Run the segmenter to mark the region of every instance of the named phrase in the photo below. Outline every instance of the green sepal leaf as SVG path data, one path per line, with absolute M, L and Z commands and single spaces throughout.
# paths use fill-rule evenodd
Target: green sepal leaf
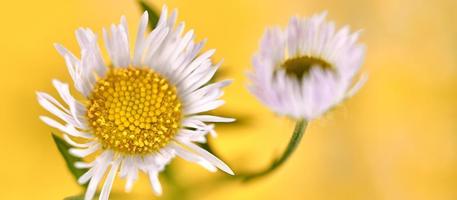
M 149 25 L 151 29 L 154 29 L 156 26 L 159 20 L 159 16 L 155 9 L 154 9 L 147 3 L 143 0 L 140 0 L 138 1 L 140 5 L 143 10 L 148 12 L 149 18 Z
M 76 180 L 88 170 L 84 169 L 79 169 L 74 166 L 74 162 L 82 161 L 82 159 L 74 156 L 69 153 L 69 149 L 73 147 L 70 145 L 64 140 L 56 135 L 52 133 L 52 137 L 60 153 L 64 159 L 66 163 L 67 167 Z M 83 187 L 87 187 L 86 183 Z

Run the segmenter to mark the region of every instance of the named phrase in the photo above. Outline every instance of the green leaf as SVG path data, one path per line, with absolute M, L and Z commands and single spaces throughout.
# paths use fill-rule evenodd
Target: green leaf
M 157 24 L 159 19 L 159 15 L 158 14 L 153 7 L 152 7 L 147 3 L 143 0 L 140 0 L 138 1 L 140 5 L 143 10 L 148 12 L 149 18 L 149 25 L 151 29 L 153 29 L 155 28 Z
M 60 153 L 64 159 L 66 163 L 67 167 L 76 180 L 87 171 L 84 169 L 79 169 L 74 166 L 74 162 L 82 161 L 82 159 L 74 156 L 69 153 L 69 149 L 73 147 L 72 146 L 62 139 L 54 134 L 52 134 L 52 137 Z M 86 184 L 82 186 L 86 187 L 88 185 Z

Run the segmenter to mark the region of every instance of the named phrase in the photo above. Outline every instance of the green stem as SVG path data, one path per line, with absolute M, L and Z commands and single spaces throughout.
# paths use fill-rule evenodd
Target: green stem
M 236 175 L 236 178 L 240 178 L 244 181 L 251 181 L 257 178 L 258 178 L 262 177 L 271 173 L 277 169 L 283 164 L 287 161 L 287 160 L 292 154 L 298 146 L 305 132 L 308 122 L 302 119 L 297 121 L 293 134 L 291 138 L 287 147 L 283 153 L 278 159 L 274 160 L 272 164 L 267 168 L 263 170 L 256 172 L 248 173 L 244 174 Z

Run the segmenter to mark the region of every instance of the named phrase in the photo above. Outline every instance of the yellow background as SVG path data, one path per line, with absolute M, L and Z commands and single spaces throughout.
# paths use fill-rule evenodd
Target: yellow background
M 225 72 L 221 77 L 234 79 L 235 83 L 227 89 L 224 98 L 228 102 L 221 112 L 241 118 L 238 124 L 218 126 L 219 138 L 213 142 L 219 152 L 235 171 L 261 168 L 283 149 L 293 128 L 293 122 L 274 115 L 245 90 L 248 81 L 244 76 L 251 66 L 250 61 L 265 27 L 272 25 L 286 26 L 289 17 L 296 14 L 306 16 L 324 10 L 329 10 L 329 19 L 335 20 L 339 26 L 350 24 L 353 30 L 364 29 L 361 40 L 369 49 L 363 69 L 371 78 L 360 92 L 335 110 L 320 119 L 313 121 L 297 151 L 281 169 L 272 175 L 250 184 L 235 183 L 203 185 L 198 181 L 218 176 L 178 159 L 173 162 L 178 164 L 176 176 L 182 185 L 198 187 L 191 195 L 197 199 L 347 199 L 351 200 L 402 199 L 457 200 L 457 89 L 457 1 L 453 0 L 353 0 L 341 1 L 319 0 L 237 0 L 225 1 L 203 0 L 176 0 L 171 1 L 149 1 L 159 9 L 163 3 L 179 10 L 179 19 L 186 21 L 187 29 L 194 28 L 199 39 L 208 38 L 207 48 L 217 48 L 216 59 L 225 58 Z M 51 84 L 52 77 L 71 82 L 63 60 L 52 47 L 54 42 L 62 43 L 75 52 L 79 51 L 73 31 L 80 26 L 90 27 L 100 34 L 102 29 L 117 21 L 125 13 L 131 29 L 136 29 L 141 11 L 135 1 L 107 0 L 58 0 L 23 1 L 3 0 L 0 9 L 0 128 L 0 199 L 61 199 L 66 196 L 78 194 L 80 190 L 67 170 L 50 136 L 51 129 L 38 120 L 38 115 L 49 114 L 36 103 L 35 90 L 56 93 Z M 130 195 L 123 194 L 123 180 L 116 180 L 112 199 L 154 199 L 146 177 L 141 178 Z M 172 192 L 163 180 L 165 197 Z

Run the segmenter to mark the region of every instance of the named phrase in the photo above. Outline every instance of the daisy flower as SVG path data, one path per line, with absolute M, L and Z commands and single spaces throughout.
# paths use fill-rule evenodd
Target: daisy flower
M 230 81 L 208 83 L 221 64 L 213 65 L 210 59 L 215 51 L 211 50 L 200 53 L 205 41 L 194 43 L 194 34 L 192 30 L 183 34 L 184 22 L 176 26 L 177 10 L 169 16 L 164 5 L 158 24 L 152 32 L 146 34 L 148 19 L 147 11 L 142 15 L 134 45 L 130 45 L 126 19 L 122 17 L 119 25 L 112 25 L 109 32 L 103 29 L 103 37 L 110 60 L 110 65 L 103 60 L 96 36 L 90 29 L 81 28 L 76 31 L 77 40 L 81 49 L 80 59 L 61 45 L 56 44 L 56 49 L 64 58 L 79 98 L 71 95 L 69 85 L 57 80 L 52 81 L 64 104 L 46 93 L 38 92 L 38 101 L 44 108 L 57 117 L 58 121 L 45 116 L 39 117 L 47 124 L 64 132 L 63 139 L 74 147 L 69 151 L 72 155 L 83 158 L 90 156 L 94 159 L 90 162 L 78 162 L 74 165 L 79 168 L 87 168 L 87 172 L 80 177 L 78 183 L 83 184 L 88 183 L 85 199 L 93 199 L 98 186 L 106 175 L 100 194 L 100 199 L 108 199 L 115 178 L 118 173 L 120 177 L 126 179 L 125 191 L 130 191 L 141 170 L 148 175 L 153 191 L 159 196 L 162 191 L 157 174 L 176 156 L 198 164 L 211 171 L 221 170 L 233 175 L 232 170 L 219 159 L 200 147 L 195 143 L 205 143 L 207 133 L 215 135 L 213 122 L 231 122 L 233 119 L 201 114 L 221 106 L 225 102 L 219 98 L 223 95 L 222 88 L 228 85 Z M 129 55 L 133 46 L 133 56 Z
M 366 76 L 362 76 L 358 82 L 354 83 L 353 78 L 357 73 L 364 59 L 365 47 L 357 42 L 360 32 L 350 33 L 348 25 L 336 31 L 334 22 L 325 21 L 326 12 L 304 19 L 296 17 L 291 18 L 288 26 L 284 31 L 277 27 L 268 29 L 261 40 L 260 51 L 253 57 L 254 72 L 248 75 L 253 84 L 248 88 L 257 98 L 276 113 L 298 119 L 311 120 L 322 115 L 327 111 L 355 93 L 366 81 Z

